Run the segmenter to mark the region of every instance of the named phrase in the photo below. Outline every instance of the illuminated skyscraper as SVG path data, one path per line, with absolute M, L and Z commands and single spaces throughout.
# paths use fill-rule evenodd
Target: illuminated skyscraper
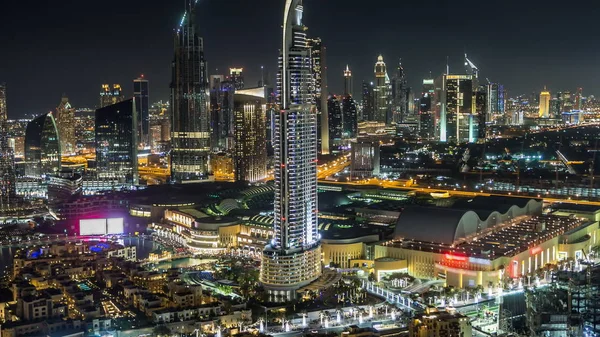
M 539 117 L 542 118 L 549 118 L 551 96 L 549 90 L 548 92 L 545 86 L 544 89 L 540 94 L 539 99 Z
M 374 95 L 375 97 L 375 107 L 374 120 L 380 122 L 386 123 L 386 124 L 391 122 L 391 118 L 387 118 L 390 112 L 389 95 L 389 79 L 386 68 L 386 65 L 383 59 L 382 55 L 379 55 L 374 69 L 375 77 Z
M 582 103 L 582 88 L 578 88 L 575 96 L 574 109 L 575 110 L 580 110 L 583 108 Z
M 329 119 L 328 121 L 329 131 L 330 149 L 336 148 L 340 146 L 342 142 L 343 124 L 343 119 L 341 103 L 339 98 L 331 94 L 328 99 L 328 107 Z
M 242 90 L 236 90 L 234 97 L 234 133 L 235 137 L 234 160 L 235 181 L 241 181 L 255 182 L 267 178 L 267 159 L 266 136 L 266 87 L 255 88 Z
M 100 108 L 110 105 L 115 104 L 124 100 L 124 95 L 121 88 L 120 84 L 113 84 L 112 89 L 109 84 L 102 84 L 102 88 L 100 94 Z
M 233 84 L 236 90 L 239 90 L 244 88 L 243 68 L 229 68 L 230 74 L 230 80 Z
M 137 143 L 137 116 L 134 99 L 129 99 L 116 104 L 107 106 L 96 110 L 95 115 L 95 136 L 97 177 L 100 179 L 113 180 L 123 183 L 137 185 L 138 181 Z
M 171 154 L 171 181 L 177 183 L 198 181 L 208 179 L 208 157 L 210 149 L 210 136 L 208 102 L 208 87 L 203 47 L 203 39 L 197 35 L 195 24 L 195 5 L 198 0 L 186 0 L 186 10 L 174 35 L 174 59 L 172 65 L 171 100 L 172 133 L 171 138 L 172 147 Z
M 348 65 L 347 65 L 345 70 L 344 71 L 344 95 L 348 95 L 352 96 L 353 94 L 353 79 L 351 70 L 350 70 Z
M 296 290 L 316 280 L 321 274 L 321 249 L 317 226 L 317 115 L 315 111 L 312 88 L 313 82 L 311 51 L 306 45 L 306 28 L 302 22 L 303 5 L 301 0 L 286 0 L 284 9 L 283 34 L 278 81 L 279 102 L 281 110 L 275 118 L 274 161 L 275 190 L 274 211 L 274 239 L 263 251 L 260 280 L 267 291 L 271 296 L 271 300 L 288 301 L 295 298 Z
M 487 111 L 486 118 L 486 122 L 491 123 L 497 123 L 504 117 L 505 113 L 505 107 L 504 86 L 501 84 L 493 83 L 489 83 L 486 87 Z
M 364 82 L 363 80 L 362 87 L 362 106 L 361 121 L 375 121 L 375 90 L 373 82 Z
M 136 126 L 138 142 L 142 145 L 146 146 L 150 145 L 149 132 L 149 81 L 142 76 L 133 80 L 135 105 L 136 109 L 138 126 Z
M 472 75 L 445 75 L 443 77 L 444 84 L 442 98 L 442 113 L 440 116 L 440 129 L 441 133 L 440 138 L 441 141 L 453 141 L 458 143 L 475 141 L 476 135 L 476 126 L 475 113 L 473 109 L 474 98 L 473 89 L 473 79 Z
M 234 126 L 234 121 L 233 104 L 234 99 L 235 85 L 231 78 L 227 79 L 222 75 L 210 75 L 210 93 L 209 97 L 210 101 L 210 118 L 211 146 L 212 150 L 216 152 L 229 150 L 233 148 Z
M 409 91 L 404 70 L 400 61 L 399 63 L 391 83 L 392 85 L 392 122 L 403 122 L 407 114 L 413 112 L 409 110 L 409 101 L 408 97 Z
M 13 150 L 9 145 L 8 139 L 9 140 L 7 120 L 8 120 L 6 97 L 6 84 L 0 84 L 0 211 L 10 209 L 12 204 L 13 206 L 16 201 L 16 176 Z
M 419 101 L 419 134 L 422 138 L 429 139 L 435 139 L 435 113 L 433 109 L 434 96 L 435 92 L 434 79 L 423 79 L 422 92 L 421 97 Z
M 62 95 L 61 102 L 56 109 L 55 121 L 57 125 L 61 148 L 61 154 L 67 155 L 76 152 L 76 147 L 77 139 L 75 131 L 76 125 L 75 114 L 75 110 L 69 102 L 68 97 Z
M 43 175 L 48 175 L 55 174 L 60 171 L 61 165 L 61 146 L 59 140 L 59 134 L 53 114 L 52 112 L 41 115 L 29 122 L 26 129 L 25 144 L 25 163 L 26 161 L 25 175 L 38 178 Z
M 314 89 L 313 88 L 314 102 L 317 109 L 318 119 L 318 152 L 324 154 L 329 154 L 329 144 L 331 143 L 329 135 L 328 117 L 329 115 L 327 102 L 328 98 L 327 70 L 326 65 L 326 50 L 320 38 L 311 39 L 307 38 L 308 47 L 310 48 L 311 54 L 313 81 Z
M 351 95 L 345 95 L 342 99 L 342 117 L 343 123 L 342 138 L 356 138 L 358 126 L 357 111 L 356 103 Z

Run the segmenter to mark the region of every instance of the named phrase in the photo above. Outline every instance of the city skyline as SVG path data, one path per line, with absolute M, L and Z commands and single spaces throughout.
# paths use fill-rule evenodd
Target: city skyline
M 464 10 L 474 13 L 490 12 L 484 5 L 464 3 L 451 7 L 445 2 L 434 4 L 401 4 L 384 0 L 378 7 L 389 8 L 376 20 L 362 15 L 374 6 L 356 1 L 345 2 L 329 1 L 311 9 L 306 23 L 310 32 L 318 32 L 328 50 L 329 87 L 332 93 L 343 94 L 343 71 L 348 63 L 353 71 L 355 94 L 362 80 L 372 81 L 372 62 L 380 53 L 392 64 L 401 56 L 410 87 L 419 88 L 420 82 L 431 70 L 434 76 L 442 73 L 447 55 L 450 59 L 451 70 L 461 70 L 462 55 L 465 50 L 481 71 L 481 77 L 504 84 L 510 96 L 541 91 L 545 84 L 551 92 L 582 87 L 584 95 L 597 93 L 600 88 L 589 74 L 594 72 L 596 48 L 584 42 L 594 35 L 586 17 L 591 11 L 581 10 L 578 34 L 571 35 L 562 27 L 542 18 L 560 14 L 559 10 L 541 6 L 539 1 L 518 5 L 519 11 L 491 16 L 475 14 L 472 19 L 458 22 L 448 19 Z M 64 92 L 71 98 L 74 106 L 93 108 L 97 101 L 97 88 L 102 83 L 129 83 L 143 73 L 152 85 L 152 100 L 168 100 L 172 31 L 181 14 L 180 3 L 155 4 L 132 0 L 118 6 L 123 8 L 116 15 L 109 5 L 94 9 L 93 15 L 81 15 L 87 8 L 76 2 L 67 1 L 56 7 L 47 7 L 43 4 L 27 10 L 35 24 L 23 26 L 17 22 L 24 5 L 11 3 L 2 14 L 2 29 L 15 37 L 5 44 L 9 52 L 0 56 L 0 81 L 7 83 L 9 93 L 8 108 L 10 118 L 19 118 L 26 114 L 40 114 L 52 110 L 58 97 Z M 241 1 L 234 6 L 215 1 L 203 0 L 198 3 L 199 34 L 205 39 L 209 75 L 218 73 L 227 74 L 228 67 L 244 67 L 248 86 L 260 79 L 260 66 L 264 65 L 273 79 L 275 74 L 280 24 L 275 20 L 255 20 L 255 16 L 274 17 L 281 12 L 283 5 L 279 3 L 273 6 L 266 0 L 257 0 L 251 4 Z M 29 93 L 32 76 L 42 89 L 33 101 Z M 332 24 L 323 18 L 330 9 L 344 13 Z M 242 53 L 230 53 L 225 46 L 228 40 L 237 41 Z M 408 15 L 402 21 L 394 18 L 395 9 L 428 15 Z M 41 18 L 60 16 L 72 17 L 72 21 L 56 23 Z M 30 43 L 44 48 L 45 53 L 30 53 L 27 47 Z M 225 27 L 217 24 L 231 16 L 236 23 Z M 115 25 L 106 32 L 106 17 Z M 143 29 L 143 36 L 124 32 Z M 125 95 L 133 96 L 132 88 L 125 86 Z M 376 26 L 382 33 L 370 38 Z M 120 32 L 120 39 L 113 39 L 113 31 Z M 554 46 L 565 44 L 570 47 L 558 49 Z M 252 41 L 253 47 L 249 48 L 246 41 Z M 471 29 L 480 26 L 486 29 Z

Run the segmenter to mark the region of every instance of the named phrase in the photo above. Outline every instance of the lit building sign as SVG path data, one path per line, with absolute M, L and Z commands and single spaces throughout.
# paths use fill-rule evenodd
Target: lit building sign
M 445 259 L 449 260 L 458 261 L 467 261 L 467 257 L 465 256 L 450 254 L 445 254 Z
M 536 247 L 532 248 L 530 252 L 531 252 L 531 255 L 535 255 L 541 252 L 542 252 L 542 248 L 538 246 L 539 247 Z
M 469 263 L 485 265 L 491 265 L 491 261 L 486 259 L 479 258 L 469 257 Z

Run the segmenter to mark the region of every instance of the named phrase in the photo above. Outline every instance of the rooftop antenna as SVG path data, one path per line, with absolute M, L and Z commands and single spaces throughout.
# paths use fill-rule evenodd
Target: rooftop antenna
M 449 75 L 449 58 L 447 55 L 446 60 L 446 75 Z

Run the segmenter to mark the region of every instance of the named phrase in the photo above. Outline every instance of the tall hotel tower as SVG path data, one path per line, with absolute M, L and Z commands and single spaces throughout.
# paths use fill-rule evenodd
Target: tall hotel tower
M 172 120 L 171 133 L 172 148 L 171 155 L 171 180 L 175 183 L 181 183 L 198 181 L 208 179 L 208 156 L 210 149 L 210 139 L 208 101 L 206 66 L 203 49 L 203 40 L 196 34 L 194 8 L 198 0 L 186 0 L 186 10 L 174 35 L 174 59 L 172 65 L 171 100 L 171 116 Z
M 321 275 L 321 249 L 317 225 L 317 115 L 311 91 L 313 80 L 311 65 L 311 54 L 306 43 L 306 28 L 302 23 L 303 6 L 301 0 L 286 0 L 284 11 L 283 34 L 283 42 L 279 63 L 278 88 L 280 111 L 275 118 L 274 161 L 275 171 L 274 236 L 272 242 L 264 248 L 260 276 L 260 280 L 273 301 L 285 302 L 295 298 L 296 290 L 316 280 Z

